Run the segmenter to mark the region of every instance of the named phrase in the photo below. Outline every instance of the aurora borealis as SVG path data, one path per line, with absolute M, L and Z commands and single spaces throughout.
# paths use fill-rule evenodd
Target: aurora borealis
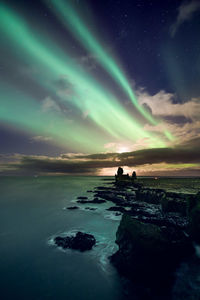
M 112 168 L 122 165 L 128 169 L 135 166 L 139 174 L 169 174 L 194 175 L 200 174 L 199 161 L 196 152 L 200 135 L 200 93 L 198 80 L 200 73 L 199 63 L 200 59 L 200 42 L 196 42 L 198 31 L 197 19 L 199 15 L 199 6 L 187 17 L 187 4 L 194 1 L 177 1 L 168 1 L 164 4 L 158 4 L 154 1 L 123 1 L 109 1 L 105 2 L 84 0 L 38 0 L 30 5 L 25 1 L 1 1 L 0 8 L 0 29 L 1 39 L 0 82 L 1 106 L 0 114 L 1 162 L 0 172 L 4 174 L 21 173 L 36 173 L 112 174 Z M 180 21 L 181 6 L 186 13 L 186 18 Z M 185 155 L 177 155 L 178 151 L 183 151 Z M 126 160 L 121 159 L 126 152 Z M 139 163 L 137 158 L 140 153 L 141 157 Z M 190 61 L 194 64 L 190 65 L 186 61 Z M 154 155 L 159 158 L 155 162 Z M 190 67 L 191 74 L 187 73 Z M 176 159 L 171 158 L 174 154 Z

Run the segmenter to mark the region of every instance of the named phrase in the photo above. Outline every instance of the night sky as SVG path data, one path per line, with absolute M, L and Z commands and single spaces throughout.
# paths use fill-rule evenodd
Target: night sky
M 178 0 L 128 0 L 44 0 L 26 1 L 6 0 L 0 2 L 0 42 L 1 46 L 0 65 L 0 175 L 68 174 L 113 175 L 118 166 L 123 166 L 126 172 L 136 171 L 138 175 L 169 176 L 200 176 L 200 41 L 199 37 L 200 27 L 200 0 Z

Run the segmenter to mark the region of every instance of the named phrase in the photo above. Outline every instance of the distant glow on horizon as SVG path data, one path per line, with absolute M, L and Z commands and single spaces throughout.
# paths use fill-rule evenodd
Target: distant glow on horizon
M 189 173 L 191 169 L 199 171 L 200 165 L 200 164 L 196 164 L 188 163 L 181 164 L 177 163 L 177 164 L 158 163 L 156 164 L 148 164 L 130 167 L 128 166 L 119 165 L 123 168 L 124 172 L 124 175 L 128 173 L 131 177 L 132 172 L 135 171 L 138 176 L 167 176 L 171 173 L 172 177 L 173 176 L 173 172 L 180 172 L 183 170 Z M 110 168 L 103 168 L 99 169 L 98 174 L 98 176 L 112 176 L 117 173 L 117 171 L 118 167 L 112 167 Z
M 119 153 L 131 152 L 130 151 L 130 149 L 129 148 L 125 146 L 122 146 L 118 148 L 117 151 Z
M 109 168 L 103 168 L 99 170 L 98 175 L 99 176 L 115 176 L 113 175 L 117 173 L 117 171 L 118 167 L 113 167 Z M 122 173 L 125 174 L 129 174 L 129 176 L 131 176 L 133 171 L 136 171 L 137 174 L 137 169 L 138 168 L 125 166 L 121 165 L 123 166 L 119 166 L 122 167 L 124 172 Z

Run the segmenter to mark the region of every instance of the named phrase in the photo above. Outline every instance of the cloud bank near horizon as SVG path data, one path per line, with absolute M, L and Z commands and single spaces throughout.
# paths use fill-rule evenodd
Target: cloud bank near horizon
M 200 157 L 199 155 L 200 139 L 193 139 L 186 143 L 173 148 L 161 148 L 147 149 L 130 152 L 118 153 L 103 153 L 93 154 L 69 153 L 54 157 L 31 155 L 24 155 L 20 154 L 10 155 L 1 155 L 0 160 L 0 174 L 5 175 L 14 174 L 18 175 L 51 174 L 70 174 L 79 175 L 83 174 L 90 175 L 114 175 L 115 169 L 120 166 L 122 166 L 129 171 L 133 169 L 137 170 L 138 175 L 179 175 L 188 176 L 193 175 L 197 176 L 200 175 Z

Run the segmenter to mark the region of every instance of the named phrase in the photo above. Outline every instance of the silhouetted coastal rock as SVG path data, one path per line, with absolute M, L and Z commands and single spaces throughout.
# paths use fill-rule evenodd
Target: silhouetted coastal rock
M 78 199 L 85 200 L 89 198 L 84 196 L 80 196 L 76 198 Z
M 117 171 L 117 174 L 115 176 L 115 183 L 120 186 L 125 186 L 130 183 L 133 183 L 137 178 L 136 173 L 134 170 L 131 177 L 130 178 L 129 174 L 123 174 L 123 168 L 119 167 Z
M 71 236 L 61 237 L 59 236 L 54 239 L 56 245 L 63 248 L 64 249 L 69 248 L 79 250 L 82 252 L 88 250 L 93 249 L 91 248 L 95 245 L 96 241 L 93 235 L 81 232 L 77 232 L 75 236 Z

